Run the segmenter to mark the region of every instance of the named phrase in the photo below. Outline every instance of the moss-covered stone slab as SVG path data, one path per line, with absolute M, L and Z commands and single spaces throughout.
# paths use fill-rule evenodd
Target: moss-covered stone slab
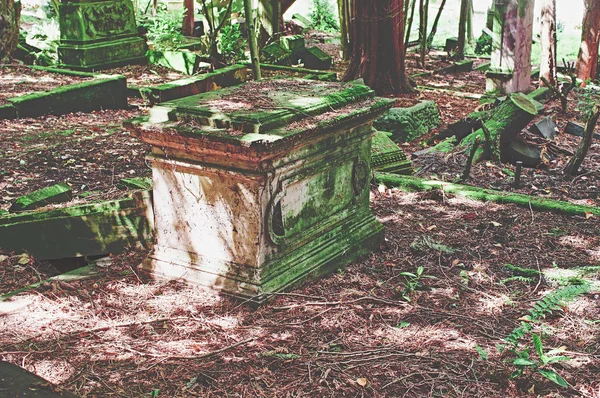
M 40 260 L 99 255 L 119 252 L 127 248 L 145 246 L 152 238 L 153 213 L 150 192 L 141 192 L 124 199 L 77 206 L 47 211 L 41 210 L 10 215 L 0 215 L 0 248 L 9 251 L 21 252 L 26 251 Z
M 372 166 L 375 171 L 409 175 L 413 173 L 411 162 L 407 158 L 405 154 L 399 146 L 390 139 L 391 133 L 378 131 L 373 138 L 372 149 Z
M 64 183 L 60 183 L 31 193 L 27 195 L 19 197 L 9 208 L 9 212 L 17 212 L 34 209 L 45 206 L 52 203 L 59 203 L 69 201 L 72 199 L 72 191 L 70 186 Z
M 303 77 L 308 80 L 325 81 L 333 82 L 337 81 L 337 75 L 334 71 L 330 73 L 309 74 L 305 76 Z
M 210 91 L 223 87 L 228 87 L 238 85 L 246 81 L 247 75 L 246 65 L 236 64 L 211 72 L 173 81 L 150 87 L 131 87 L 130 89 L 140 96 L 149 100 L 150 104 L 155 104 L 167 101 Z
M 280 39 L 280 45 L 285 49 L 293 53 L 302 53 L 305 49 L 305 40 L 303 35 L 294 35 L 290 36 L 282 36 Z
M 121 179 L 117 185 L 118 189 L 147 190 L 152 190 L 152 182 L 151 178 L 145 177 L 136 177 L 134 178 L 125 178 Z
M 291 65 L 292 61 L 292 52 L 288 50 L 278 43 L 275 42 L 263 47 L 261 55 L 261 61 L 268 63 L 282 65 Z
M 407 108 L 392 108 L 374 123 L 375 128 L 379 130 L 388 131 L 392 133 L 395 140 L 406 142 L 422 136 L 440 124 L 438 106 L 432 101 L 422 101 L 421 103 Z
M 149 63 L 164 66 L 188 75 L 193 75 L 198 72 L 199 65 L 201 60 L 198 54 L 188 51 L 148 51 L 147 56 Z
M 327 70 L 331 68 L 333 60 L 333 58 L 329 55 L 317 47 L 312 47 L 305 50 L 303 56 L 304 66 L 307 68 L 322 70 Z
M 312 29 L 313 25 L 314 25 L 312 21 L 306 17 L 298 13 L 292 15 L 292 19 L 296 24 L 297 25 L 304 30 L 307 30 Z
M 474 61 L 472 60 L 464 60 L 462 61 L 458 61 L 451 65 L 443 68 L 438 71 L 438 73 L 455 73 L 468 72 L 472 70 Z
M 20 397 L 43 398 L 77 398 L 77 396 L 24 369 L 18 366 L 8 362 L 0 361 L 0 383 L 2 396 L 7 397 Z
M 133 4 L 131 0 L 106 0 L 102 1 L 84 0 L 68 0 L 60 2 L 59 8 L 59 22 L 61 35 L 58 50 L 59 62 L 63 67 L 81 70 L 98 70 L 126 64 L 146 62 L 145 53 L 147 49 L 145 40 L 138 35 Z
M 369 179 L 371 164 L 372 121 L 392 105 L 393 100 L 376 98 L 370 88 L 360 85 L 310 81 L 302 79 L 275 79 L 261 81 L 166 102 L 152 108 L 148 116 L 130 121 L 125 125 L 154 148 L 149 158 L 152 164 L 156 220 L 156 246 L 142 266 L 143 270 L 158 279 L 179 279 L 213 288 L 255 302 L 261 302 L 276 292 L 323 273 L 331 271 L 378 246 L 383 236 L 383 229 L 369 211 Z
M 93 77 L 93 80 L 59 87 L 51 90 L 24 95 L 6 99 L 11 104 L 5 107 L 4 112 L 0 110 L 0 118 L 15 118 L 36 117 L 46 114 L 60 115 L 73 112 L 89 112 L 102 109 L 121 109 L 127 107 L 127 87 L 125 75 L 98 75 L 86 74 L 86 76 Z M 62 69 L 34 67 L 48 72 L 69 74 L 74 72 Z

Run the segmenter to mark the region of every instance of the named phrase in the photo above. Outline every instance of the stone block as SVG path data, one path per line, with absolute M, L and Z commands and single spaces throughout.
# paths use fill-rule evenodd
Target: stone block
M 308 30 L 312 28 L 313 27 L 313 23 L 311 20 L 300 14 L 297 13 L 292 15 L 292 19 L 296 24 L 297 25 L 304 30 Z
M 473 60 L 463 60 L 461 61 L 457 61 L 455 64 L 455 73 L 468 72 L 473 70 L 473 66 L 474 62 Z
M 300 35 L 294 35 L 292 36 L 284 36 L 280 38 L 280 45 L 285 49 L 293 53 L 303 52 L 305 49 L 305 41 L 304 36 Z
M 394 100 L 375 98 L 373 91 L 366 86 L 292 79 L 264 80 L 167 102 L 151 108 L 148 116 L 126 122 L 135 135 L 154 147 L 149 158 L 153 169 L 156 233 L 156 245 L 140 269 L 157 279 L 178 279 L 206 286 L 254 302 L 262 302 L 273 293 L 290 287 L 304 280 L 336 269 L 379 245 L 384 231 L 369 211 L 369 179 L 371 168 L 372 121 L 388 109 Z
M 199 55 L 195 53 L 187 51 L 148 51 L 147 56 L 149 63 L 164 66 L 188 75 L 192 75 L 197 73 L 201 60 Z
M 47 211 L 40 210 L 17 214 L 0 215 L 0 248 L 10 251 L 21 252 L 26 251 L 40 260 L 99 255 L 119 252 L 127 248 L 147 246 L 153 237 L 152 233 L 153 219 L 151 196 L 149 192 L 138 192 L 131 197 L 123 199 L 70 207 Z
M 261 62 L 263 62 L 281 65 L 291 65 L 292 61 L 292 52 L 286 49 L 278 43 L 272 43 L 262 48 Z
M 388 136 L 392 134 L 390 133 L 378 131 L 373 138 L 371 154 L 372 154 L 372 168 L 376 171 L 410 175 L 413 173 L 411 162 L 407 158 L 402 149 Z
M 125 76 L 119 75 L 97 75 L 93 80 L 64 86 L 48 91 L 34 93 L 7 99 L 15 109 L 16 117 L 22 118 L 29 117 L 36 117 L 46 114 L 54 114 L 59 115 L 78 111 L 85 112 L 101 109 L 121 109 L 127 107 L 127 85 Z
M 303 77 L 306 79 L 320 81 L 328 81 L 333 82 L 337 81 L 337 75 L 334 71 L 330 73 L 318 73 L 312 74 L 312 73 L 305 76 Z
M 311 47 L 306 50 L 304 54 L 304 66 L 309 69 L 326 70 L 330 69 L 333 61 L 332 57 L 317 47 Z
M 0 384 L 2 387 L 2 394 L 6 397 L 19 397 L 42 398 L 77 398 L 77 396 L 22 368 L 9 362 L 0 361 Z
M 380 118 L 375 121 L 374 125 L 377 129 L 391 132 L 396 140 L 406 142 L 422 136 L 427 133 L 432 129 L 438 126 L 440 122 L 438 108 L 434 101 L 425 101 L 408 108 L 392 108 Z
M 20 197 L 13 203 L 9 209 L 10 212 L 16 212 L 35 209 L 49 204 L 70 201 L 72 198 L 72 190 L 66 183 L 60 183 L 31 193 Z
M 449 53 L 455 51 L 456 48 L 458 44 L 458 38 L 456 37 L 449 37 L 451 38 L 447 38 L 445 43 L 444 50 L 445 51 Z
M 559 130 L 555 122 L 549 117 L 545 117 L 535 122 L 530 128 L 530 131 L 543 137 L 548 139 L 553 140 L 556 134 Z
M 489 70 L 491 66 L 491 62 L 485 62 L 476 67 L 474 70 L 478 71 L 485 72 Z

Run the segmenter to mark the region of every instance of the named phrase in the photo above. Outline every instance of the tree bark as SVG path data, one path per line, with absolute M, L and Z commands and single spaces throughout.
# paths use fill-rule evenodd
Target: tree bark
M 589 79 L 595 79 L 597 73 L 598 57 L 598 50 L 600 39 L 600 0 L 584 0 L 585 7 L 582 25 L 582 35 L 580 48 L 576 67 L 577 73 L 577 77 L 583 82 Z
M 457 49 L 456 53 L 454 57 L 455 60 L 460 60 L 464 59 L 464 55 L 466 36 L 466 27 L 468 8 L 468 0 L 461 0 L 459 21 L 458 30 L 458 36 Z
M 349 9 L 350 7 L 349 0 L 337 0 L 338 6 L 338 12 L 340 25 L 341 41 L 343 59 L 346 60 L 350 59 L 350 37 L 349 39 L 350 21 Z
M 20 2 L 16 2 L 13 0 L 0 0 L 0 60 L 10 57 L 12 53 L 16 48 L 18 43 L 19 36 Z
M 565 174 L 571 176 L 577 174 L 578 171 L 585 158 L 593 140 L 594 130 L 600 116 L 600 105 L 595 105 L 592 114 L 586 123 L 582 140 L 576 152 L 570 160 L 565 168 Z
M 261 79 L 261 74 L 257 38 L 257 33 L 255 28 L 255 24 L 254 13 L 252 7 L 252 0 L 244 0 L 244 5 L 246 26 L 249 46 L 250 48 L 251 59 L 253 75 L 254 80 L 257 81 Z
M 194 24 L 194 10 L 195 0 L 184 0 L 184 7 L 185 11 L 182 30 L 183 35 L 188 36 L 193 36 Z
M 419 28 L 420 57 L 421 67 L 425 70 L 425 57 L 427 50 L 427 30 L 428 16 L 429 0 L 419 0 L 420 23 Z
M 540 81 L 543 77 L 551 86 L 556 86 L 557 60 L 556 54 L 557 49 L 556 28 L 556 0 L 543 0 L 541 10 L 541 52 L 540 75 Z
M 432 26 L 432 28 L 427 41 L 428 43 L 428 47 L 431 48 L 432 43 L 436 33 L 437 33 L 437 27 L 443 10 L 446 3 L 446 0 L 442 0 Z
M 405 55 L 410 40 L 410 36 L 416 5 L 416 1 L 418 0 L 403 0 L 410 4 L 410 16 L 408 17 L 408 21 L 405 26 L 406 27 L 405 31 L 404 52 Z M 404 16 L 403 20 L 406 20 L 406 16 Z
M 346 81 L 363 78 L 366 84 L 375 90 L 378 95 L 399 93 L 413 91 L 406 75 L 404 57 L 404 44 L 402 39 L 404 35 L 403 10 L 403 0 L 382 0 L 378 1 L 356 1 L 352 10 L 353 26 L 352 59 L 344 77 Z

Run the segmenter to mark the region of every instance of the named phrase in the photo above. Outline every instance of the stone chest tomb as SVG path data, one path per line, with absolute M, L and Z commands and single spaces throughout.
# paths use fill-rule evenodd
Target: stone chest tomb
M 378 246 L 383 238 L 383 227 L 375 219 L 369 210 L 372 122 L 390 107 L 394 101 L 375 97 L 367 86 L 302 80 L 273 79 L 261 81 L 166 102 L 152 108 L 147 117 L 127 121 L 126 125 L 139 137 L 153 147 L 149 158 L 153 170 L 156 241 L 153 251 L 142 265 L 143 270 L 156 278 L 178 279 L 219 289 L 226 293 L 259 302 L 268 297 L 268 293 L 280 291 L 304 279 L 333 270 Z

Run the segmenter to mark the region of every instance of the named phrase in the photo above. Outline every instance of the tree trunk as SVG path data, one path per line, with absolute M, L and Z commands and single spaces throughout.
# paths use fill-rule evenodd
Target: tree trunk
M 584 82 L 589 79 L 595 79 L 597 72 L 598 56 L 598 52 L 600 37 L 600 0 L 584 0 L 585 5 L 584 14 L 582 25 L 582 34 L 581 43 L 577 63 L 577 77 Z
M 458 36 L 457 49 L 456 53 L 454 57 L 455 60 L 460 60 L 464 59 L 464 55 L 466 35 L 466 27 L 468 8 L 468 0 L 461 0 L 459 21 L 458 30 Z
M 343 59 L 346 60 L 350 59 L 350 41 L 349 37 L 350 23 L 350 18 L 349 9 L 350 7 L 349 0 L 338 0 L 338 10 L 340 26 L 341 40 Z
M 0 0 L 0 60 L 2 60 L 9 57 L 16 48 L 18 43 L 19 35 L 20 3 L 20 2 L 15 3 L 14 0 Z
M 541 52 L 540 75 L 540 81 L 543 77 L 551 86 L 556 86 L 557 61 L 556 54 L 557 45 L 556 32 L 556 0 L 543 0 L 541 11 Z
M 404 57 L 404 44 L 402 39 L 404 35 L 403 10 L 403 0 L 381 0 L 379 1 L 356 1 L 352 10 L 353 26 L 352 58 L 348 69 L 344 77 L 346 81 L 363 78 L 368 86 L 374 89 L 378 95 L 387 94 L 394 94 L 413 91 L 406 75 Z
M 183 35 L 188 36 L 193 36 L 194 26 L 194 11 L 195 0 L 184 0 L 184 7 L 185 11 L 182 30 Z
M 404 45 L 404 55 L 406 52 L 410 40 L 410 36 L 416 5 L 416 1 L 418 0 L 405 0 L 403 1 L 410 2 L 410 16 L 408 17 L 408 21 L 405 26 L 406 26 L 405 38 Z M 406 21 L 406 16 L 402 19 Z
M 466 25 L 466 39 L 468 43 L 472 43 L 474 39 L 473 30 L 473 0 L 468 0 L 467 8 Z
M 437 31 L 437 27 L 443 10 L 446 3 L 446 0 L 442 0 L 442 2 L 440 5 L 432 26 L 432 28 L 427 41 L 428 42 L 428 46 L 430 49 L 434 38 Z
M 419 28 L 420 57 L 421 67 L 425 70 L 425 57 L 427 50 L 427 28 L 428 16 L 429 0 L 419 0 L 420 23 Z
M 252 67 L 253 75 L 254 80 L 257 81 L 261 79 L 261 74 L 257 38 L 257 33 L 255 27 L 255 22 L 254 13 L 252 7 L 252 0 L 244 0 L 244 5 L 246 26 L 250 50 Z
M 576 152 L 570 160 L 565 168 L 565 174 L 570 175 L 576 175 L 591 145 L 593 139 L 594 131 L 596 125 L 600 116 L 600 105 L 595 105 L 592 114 L 586 123 L 583 138 Z

